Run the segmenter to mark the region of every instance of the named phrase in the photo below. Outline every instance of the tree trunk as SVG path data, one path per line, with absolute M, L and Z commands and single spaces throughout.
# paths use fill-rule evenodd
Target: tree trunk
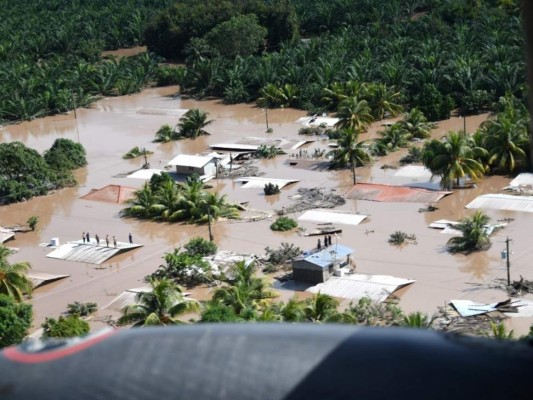
M 355 187 L 356 183 L 356 160 L 352 159 L 352 164 L 353 180 L 353 184 Z

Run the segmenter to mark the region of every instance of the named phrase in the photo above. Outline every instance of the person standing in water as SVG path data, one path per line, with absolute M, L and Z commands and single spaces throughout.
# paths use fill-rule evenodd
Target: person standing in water
M 133 244 L 133 240 L 132 235 L 130 232 L 128 236 L 130 245 Z

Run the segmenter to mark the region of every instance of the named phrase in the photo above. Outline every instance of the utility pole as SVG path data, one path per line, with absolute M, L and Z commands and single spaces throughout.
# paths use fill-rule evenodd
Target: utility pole
M 268 116 L 268 108 L 265 108 L 265 112 L 266 126 L 266 130 L 268 133 L 269 129 Z
M 210 208 L 209 204 L 207 208 L 208 216 L 208 224 L 209 240 L 212 242 L 214 239 L 213 234 L 212 236 L 211 223 L 211 215 Z
M 80 139 L 79 132 L 78 123 L 77 119 L 76 104 L 73 92 L 71 89 L 71 96 L 73 104 L 73 109 L 75 120 L 76 126 L 77 138 L 78 144 L 80 143 Z
M 463 116 L 463 130 L 465 137 L 467 133 L 466 130 L 466 116 Z
M 507 285 L 509 286 L 511 285 L 510 276 L 510 255 L 509 244 L 511 240 L 507 237 L 505 243 L 506 241 L 506 257 L 507 275 Z

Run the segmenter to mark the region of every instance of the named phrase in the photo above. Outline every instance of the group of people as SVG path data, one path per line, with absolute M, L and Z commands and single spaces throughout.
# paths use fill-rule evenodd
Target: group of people
M 324 240 L 324 247 L 327 247 L 331 245 L 332 244 L 331 240 L 331 235 L 325 235 Z M 319 237 L 317 244 L 317 249 L 320 250 L 321 250 L 322 246 L 322 243 Z
M 90 232 L 84 232 L 82 233 L 82 237 L 83 243 L 85 243 L 90 244 L 91 242 Z M 98 234 L 95 234 L 95 239 L 97 247 L 98 246 L 100 245 L 100 238 Z M 105 240 L 106 244 L 106 248 L 110 246 L 110 242 L 109 235 L 106 235 Z M 133 234 L 129 233 L 128 237 L 130 245 L 133 244 L 133 240 L 132 235 Z M 112 241 L 115 248 L 117 247 L 117 241 L 115 237 L 116 236 L 112 236 Z

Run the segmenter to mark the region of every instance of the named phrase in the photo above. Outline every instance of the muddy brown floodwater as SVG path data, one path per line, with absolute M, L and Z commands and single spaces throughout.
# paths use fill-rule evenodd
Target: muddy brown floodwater
M 3 142 L 19 141 L 42 152 L 50 147 L 56 138 L 79 139 L 87 151 L 88 166 L 75 172 L 80 185 L 22 203 L 0 207 L 0 225 L 24 224 L 31 215 L 39 216 L 38 231 L 18 235 L 8 245 L 21 249 L 10 261 L 29 261 L 35 271 L 70 274 L 69 278 L 36 290 L 32 299 L 35 314 L 34 329 L 38 328 L 46 317 L 57 317 L 72 301 L 95 302 L 99 305 L 98 318 L 118 315 L 103 308 L 125 289 L 144 286 L 143 278 L 160 266 L 164 254 L 195 236 L 207 237 L 207 226 L 142 222 L 118 217 L 122 205 L 79 199 L 93 189 L 112 184 L 140 187 L 144 181 L 125 178 L 125 174 L 141 167 L 143 159 L 123 160 L 121 156 L 135 146 L 144 147 L 154 152 L 148 159 L 153 168 L 164 167 L 169 160 L 179 153 L 193 154 L 207 150 L 209 144 L 235 141 L 244 136 L 297 138 L 300 125 L 295 122 L 305 112 L 291 109 L 268 110 L 268 119 L 274 133 L 266 134 L 265 111 L 252 105 L 225 105 L 215 100 L 204 101 L 186 100 L 174 96 L 177 87 L 148 89 L 136 95 L 103 99 L 86 109 L 79 109 L 77 122 L 72 113 L 50 117 L 2 128 L 1 133 Z M 512 277 L 518 279 L 519 275 L 532 279 L 528 260 L 531 256 L 530 236 L 533 214 L 486 210 L 491 219 L 515 218 L 506 228 L 492 236 L 493 247 L 488 251 L 467 256 L 449 254 L 443 248 L 449 236 L 427 227 L 430 222 L 443 218 L 457 220 L 473 212 L 463 207 L 478 194 L 497 192 L 509 182 L 509 177 L 488 177 L 475 188 L 457 191 L 439 201 L 437 211 L 423 214 L 417 210 L 425 205 L 417 203 L 383 203 L 350 199 L 340 210 L 368 215 L 368 219 L 358 226 L 344 226 L 338 242 L 356 249 L 354 256 L 359 272 L 417 279 L 416 283 L 401 291 L 400 306 L 406 311 L 435 312 L 437 307 L 452 299 L 469 299 L 481 302 L 496 302 L 506 298 L 505 292 L 486 288 L 495 278 L 505 278 L 505 264 L 500 258 L 506 236 L 512 238 Z M 248 201 L 252 208 L 271 210 L 290 204 L 289 197 L 302 187 L 321 187 L 343 193 L 350 188 L 352 179 L 350 171 L 315 171 L 288 166 L 289 155 L 282 155 L 273 160 L 258 161 L 258 166 L 268 177 L 296 179 L 300 181 L 282 189 L 280 195 L 266 198 L 261 190 L 242 189 L 236 181 L 219 179 L 212 181 L 213 187 L 233 201 Z M 283 241 L 291 242 L 303 249 L 315 247 L 316 238 L 299 236 L 295 233 L 274 233 L 269 228 L 271 220 L 257 222 L 225 221 L 214 223 L 214 237 L 219 249 L 263 254 L 265 246 L 276 247 Z M 142 248 L 120 255 L 99 266 L 45 258 L 50 248 L 38 246 L 57 236 L 61 243 L 79 238 L 82 232 L 114 236 L 125 242 L 131 232 L 135 242 L 144 244 Z M 204 109 L 214 121 L 208 128 L 210 136 L 164 144 L 153 143 L 154 134 L 162 124 L 177 124 L 176 109 Z M 404 151 L 380 159 L 372 166 L 356 169 L 360 181 L 392 183 L 394 170 L 382 170 L 381 165 L 397 163 Z M 397 248 L 386 243 L 390 234 L 397 230 L 415 234 L 418 244 Z M 453 118 L 439 124 L 433 135 L 438 138 L 449 130 L 463 129 L 463 119 Z M 514 318 L 509 323 L 519 332 L 526 332 L 532 320 Z M 488 115 L 467 118 L 467 132 L 473 132 Z M 327 150 L 327 140 L 318 139 L 304 148 L 310 152 L 317 147 Z M 210 297 L 210 289 L 202 288 L 191 291 L 193 296 L 202 300 Z M 381 126 L 376 122 L 365 137 L 375 137 Z M 288 299 L 294 292 L 280 288 L 281 298 Z M 305 222 L 302 226 L 311 230 L 314 224 Z M 102 325 L 93 321 L 93 329 Z

